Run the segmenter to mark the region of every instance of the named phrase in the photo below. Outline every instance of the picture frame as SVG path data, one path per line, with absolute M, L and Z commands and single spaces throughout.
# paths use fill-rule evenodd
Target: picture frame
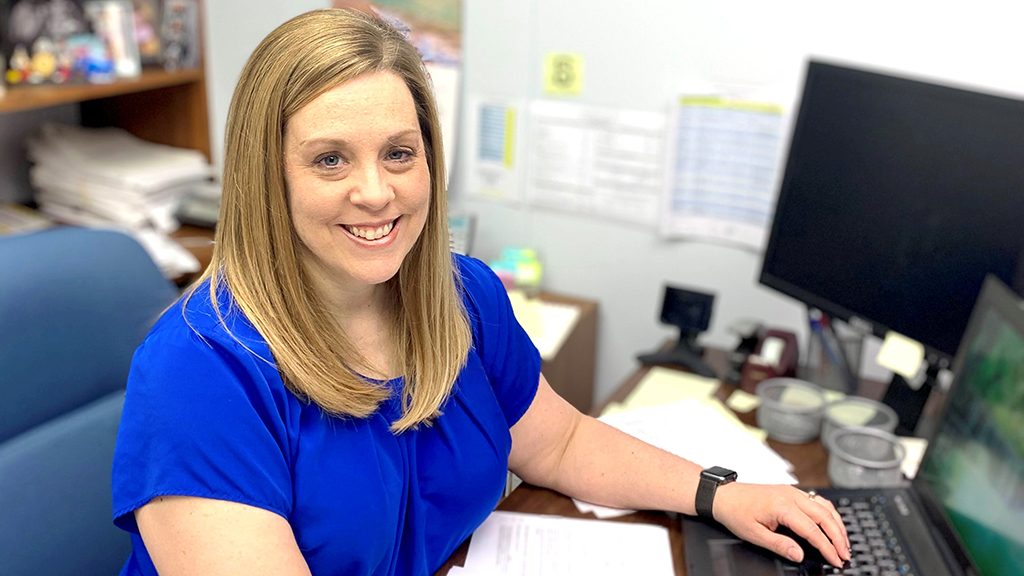
M 198 6 L 195 0 L 163 0 L 163 8 L 161 24 L 161 36 L 164 68 L 169 70 L 197 68 L 201 62 Z
M 85 12 L 92 25 L 93 32 L 106 44 L 117 77 L 137 77 L 141 72 L 141 62 L 136 40 L 134 8 L 131 0 L 89 0 L 84 5 Z
M 161 35 L 162 5 L 161 0 L 133 0 L 135 32 L 135 38 L 142 66 L 162 64 L 162 48 L 163 44 Z

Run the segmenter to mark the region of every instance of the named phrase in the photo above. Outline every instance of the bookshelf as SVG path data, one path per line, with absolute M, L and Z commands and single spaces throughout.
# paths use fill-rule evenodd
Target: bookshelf
M 146 69 L 138 78 L 118 80 L 108 84 L 45 85 L 8 87 L 6 95 L 0 99 L 0 116 L 68 104 L 79 104 L 82 125 L 91 127 L 112 126 L 120 127 L 141 138 L 154 142 L 199 150 L 210 159 L 210 144 L 205 79 L 202 69 L 167 71 L 160 69 Z
M 122 79 L 103 84 L 24 85 L 7 86 L 5 95 L 0 98 L 0 125 L 17 115 L 65 105 L 78 105 L 80 125 L 87 127 L 119 127 L 144 140 L 167 145 L 198 150 L 212 161 L 206 83 L 203 65 L 201 61 L 197 68 L 170 71 L 159 68 L 144 68 L 139 77 Z M 211 231 L 185 227 L 174 236 L 199 258 L 202 266 L 209 261 Z M 11 177 L 9 170 L 0 170 L 0 178 Z M 190 276 L 176 279 L 181 285 L 190 280 Z M 203 13 L 199 2 L 199 14 Z

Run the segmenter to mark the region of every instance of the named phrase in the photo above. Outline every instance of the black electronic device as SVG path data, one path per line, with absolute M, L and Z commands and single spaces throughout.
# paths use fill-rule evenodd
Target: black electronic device
M 697 337 L 709 327 L 714 299 L 714 294 L 695 291 L 673 286 L 666 285 L 660 318 L 662 323 L 679 328 L 679 337 L 673 349 L 640 355 L 638 359 L 645 364 L 663 364 L 680 366 L 700 375 L 713 378 L 718 376 L 702 358 L 703 348 L 697 342 Z
M 923 343 L 931 364 L 944 367 L 955 352 L 986 274 L 993 274 L 1020 293 L 1024 291 L 1024 236 L 1019 232 L 1024 211 L 1024 166 L 1018 150 L 1024 149 L 1024 101 L 910 78 L 811 60 L 807 66 L 804 87 L 759 280 L 764 284 L 880 338 L 891 330 Z M 931 384 L 925 382 L 925 393 L 898 395 L 901 425 L 912 431 Z
M 714 498 L 718 488 L 723 485 L 736 481 L 738 475 L 735 471 L 719 466 L 714 466 L 704 469 L 701 473 L 695 500 L 695 508 L 699 517 L 713 519 L 713 508 Z

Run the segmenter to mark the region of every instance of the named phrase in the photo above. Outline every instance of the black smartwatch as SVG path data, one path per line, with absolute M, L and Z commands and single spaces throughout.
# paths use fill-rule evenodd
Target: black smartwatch
M 733 482 L 737 479 L 737 472 L 719 466 L 715 466 L 701 471 L 700 479 L 696 495 L 695 505 L 698 516 L 710 519 L 714 519 L 712 511 L 715 494 L 719 486 Z

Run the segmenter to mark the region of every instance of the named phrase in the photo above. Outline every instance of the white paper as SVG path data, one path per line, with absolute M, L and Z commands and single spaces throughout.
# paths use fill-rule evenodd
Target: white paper
M 502 201 L 519 202 L 523 199 L 519 166 L 520 132 L 522 106 L 510 101 L 476 96 L 470 100 L 467 117 L 468 133 L 470 137 L 471 162 L 468 177 L 467 193 L 474 196 Z
M 670 237 L 685 237 L 732 243 L 756 249 L 762 249 L 771 222 L 782 150 L 784 120 L 781 107 L 735 99 L 705 97 L 680 97 L 672 113 L 668 188 L 660 228 L 663 235 Z
M 905 477 L 909 479 L 914 478 L 922 460 L 928 444 L 928 440 L 923 438 L 902 436 L 898 438 L 905 450 L 905 455 L 901 463 L 901 470 Z
M 758 484 L 796 484 L 798 479 L 792 474 L 793 466 L 764 442 L 764 437 L 754 433 L 718 400 L 711 398 L 689 398 L 668 404 L 617 411 L 601 416 L 600 420 L 637 438 L 704 467 L 720 465 L 737 471 L 740 481 Z M 601 519 L 631 512 L 614 509 L 574 500 L 579 510 L 593 513 Z
M 654 525 L 584 520 L 553 516 L 496 511 L 473 533 L 464 568 L 450 571 L 448 574 L 502 576 L 619 576 L 625 574 L 642 574 L 646 576 L 671 576 L 674 572 L 667 528 Z
M 666 114 L 588 106 L 568 102 L 536 101 L 529 106 L 529 159 L 526 195 L 529 202 L 533 205 L 640 224 L 656 225 L 664 183 Z
M 534 298 L 526 298 L 521 291 L 509 291 L 509 298 L 517 320 L 529 336 L 544 360 L 551 360 L 556 356 L 581 315 L 579 307 L 569 304 L 553 303 Z

